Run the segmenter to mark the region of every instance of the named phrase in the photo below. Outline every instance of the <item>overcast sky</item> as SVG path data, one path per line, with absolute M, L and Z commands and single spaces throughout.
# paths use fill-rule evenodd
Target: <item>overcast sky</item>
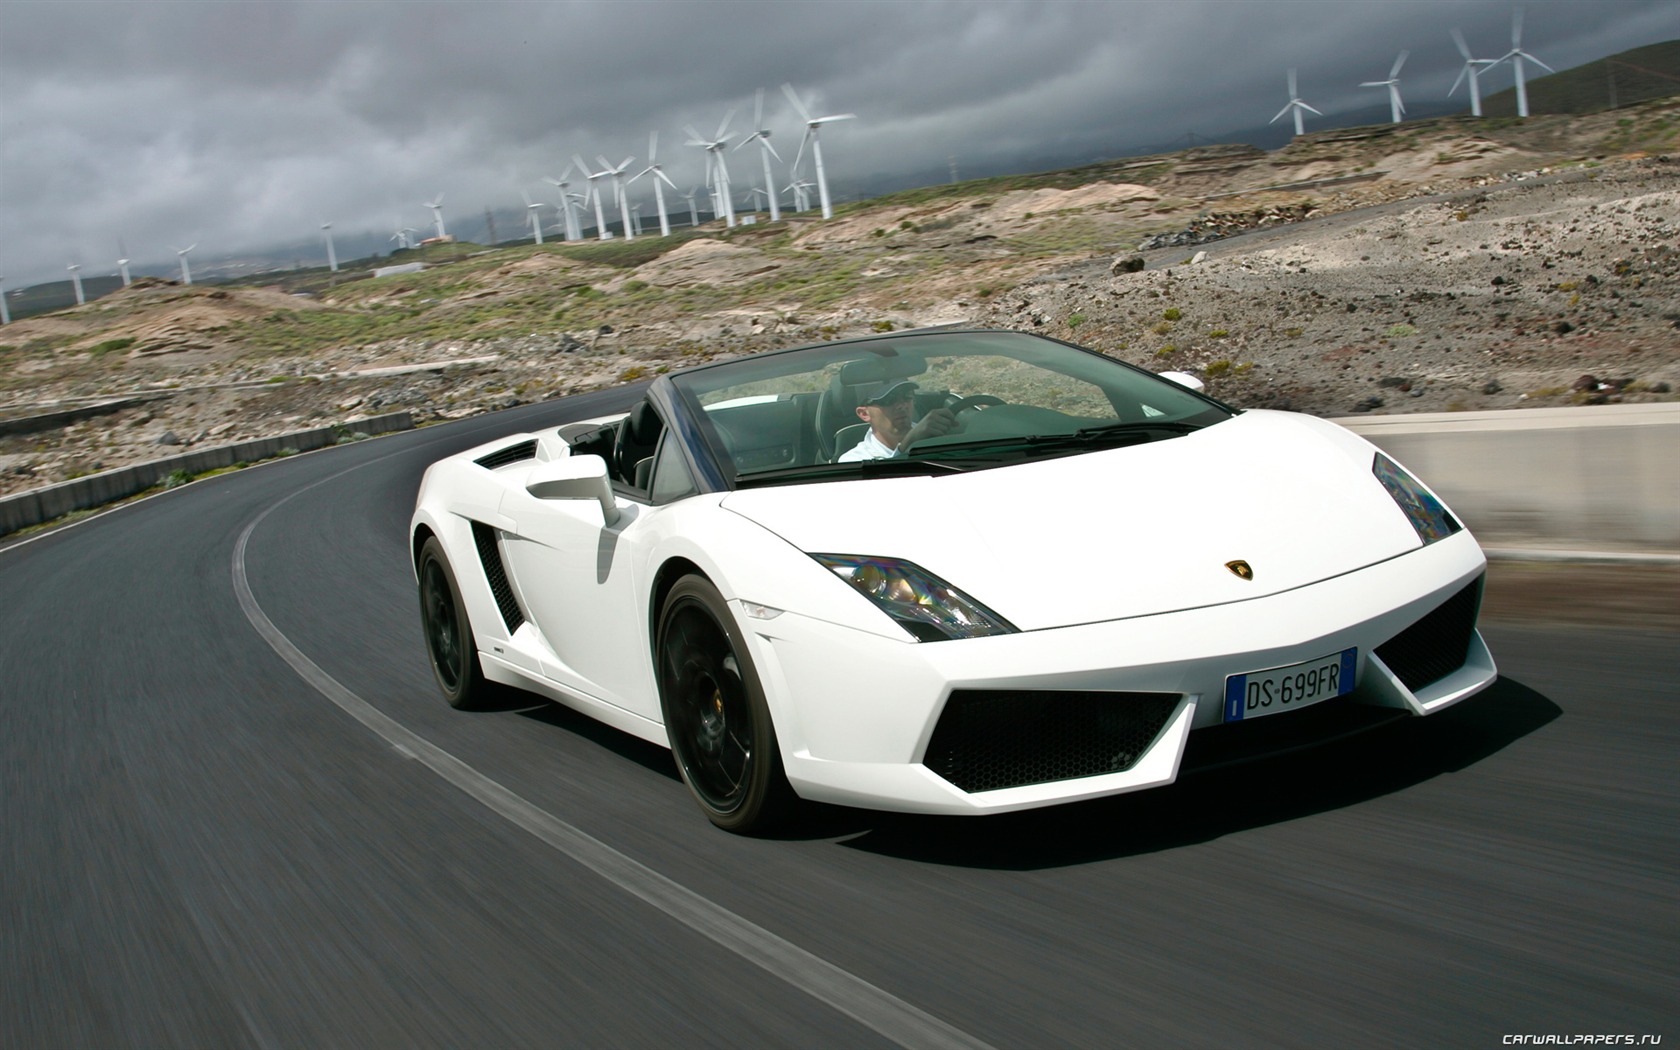
M 775 175 L 784 185 L 804 128 L 778 87 L 791 81 L 818 114 L 857 113 L 821 132 L 829 184 L 841 199 L 894 173 L 979 174 L 1034 156 L 1092 159 L 1266 124 L 1287 101 L 1286 69 L 1299 67 L 1300 96 L 1330 117 L 1384 101 L 1360 81 L 1384 79 L 1399 49 L 1412 52 L 1400 78 L 1408 101 L 1442 101 L 1463 64 L 1448 31 L 1461 28 L 1477 57 L 1498 58 L 1511 48 L 1512 3 L 1477 0 L 1119 0 L 984 2 L 973 0 L 316 0 L 0 0 L 0 271 L 8 288 L 62 278 L 73 261 L 88 275 L 115 273 L 120 243 L 139 270 L 175 266 L 174 249 L 196 243 L 194 266 L 295 241 L 305 264 L 325 262 L 318 224 L 329 219 L 342 257 L 361 231 L 386 239 L 398 225 L 431 229 L 426 202 L 441 191 L 450 232 L 482 237 L 485 207 L 518 208 L 521 191 L 553 201 L 545 175 L 559 175 L 574 153 L 646 162 L 649 131 L 659 131 L 658 161 L 684 189 L 703 181 L 702 150 L 685 145 L 685 124 L 712 134 L 730 109 L 736 136 L 751 132 L 755 90 L 766 88 L 764 120 L 783 159 Z M 1523 48 L 1557 69 L 1680 35 L 1678 0 L 1530 0 L 1524 6 Z M 760 173 L 756 145 L 727 156 L 741 198 Z M 1512 86 L 1509 63 L 1483 76 L 1484 95 Z

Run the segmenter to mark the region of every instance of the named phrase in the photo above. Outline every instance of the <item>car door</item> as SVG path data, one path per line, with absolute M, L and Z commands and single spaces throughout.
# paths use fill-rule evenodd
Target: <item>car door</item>
M 587 500 L 543 500 L 515 487 L 504 497 L 503 514 L 516 523 L 516 531 L 508 536 L 503 547 L 522 602 L 545 644 L 539 656 L 543 674 L 562 686 L 655 720 L 659 717 L 657 698 L 646 695 L 648 643 L 638 597 L 646 587 L 637 577 L 639 537 L 650 508 L 632 499 L 620 499 L 618 520 L 607 525 L 600 504 Z

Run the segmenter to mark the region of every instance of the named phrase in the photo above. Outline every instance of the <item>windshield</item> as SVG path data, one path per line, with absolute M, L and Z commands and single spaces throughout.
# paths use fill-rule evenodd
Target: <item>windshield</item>
M 1037 456 L 1058 455 L 1177 437 L 1230 417 L 1230 410 L 1177 385 L 1097 353 L 1023 333 L 975 331 L 924 333 L 767 354 L 671 375 L 676 391 L 706 423 L 702 428 L 720 460 L 733 468 L 737 485 L 985 468 Z

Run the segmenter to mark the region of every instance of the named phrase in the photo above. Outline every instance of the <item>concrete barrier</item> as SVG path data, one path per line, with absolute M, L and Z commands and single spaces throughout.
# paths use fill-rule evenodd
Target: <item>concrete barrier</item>
M 1485 546 L 1680 553 L 1680 403 L 1355 417 L 1334 420 L 1379 446 L 1415 472 L 1447 500 Z M 400 412 L 367 420 L 188 453 L 138 466 L 123 468 L 0 499 L 0 535 L 126 497 L 155 486 L 179 469 L 192 474 L 274 456 L 286 447 L 304 451 L 335 444 L 345 430 L 381 433 L 412 428 L 410 413 Z
M 1409 468 L 1442 496 L 1486 546 L 1680 552 L 1680 402 L 1346 418 L 1335 421 L 1367 438 Z
M 120 500 L 161 484 L 178 470 L 192 475 L 276 456 L 284 450 L 310 451 L 339 443 L 345 436 L 355 433 L 374 435 L 413 428 L 412 414 L 405 411 L 277 436 L 192 451 L 150 462 L 106 471 L 0 499 L 0 536 L 86 509 Z

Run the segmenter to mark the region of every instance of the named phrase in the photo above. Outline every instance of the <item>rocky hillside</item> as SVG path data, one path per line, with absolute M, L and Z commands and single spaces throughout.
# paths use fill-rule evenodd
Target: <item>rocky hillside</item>
M 421 419 L 450 418 L 619 383 L 717 357 L 858 334 L 948 323 L 1024 328 L 1089 345 L 1150 368 L 1196 371 L 1225 400 L 1325 414 L 1497 408 L 1673 398 L 1680 366 L 1680 156 L 1680 99 L 1591 116 L 1473 121 L 1463 118 L 1308 134 L 1273 154 L 1246 147 L 1209 147 L 1058 172 L 927 188 L 842 208 L 829 223 L 805 218 L 601 244 L 435 249 L 424 272 L 375 278 L 369 273 L 288 273 L 268 286 L 189 286 L 151 279 L 80 307 L 0 328 L 0 494 L 157 456 L 169 446 L 236 441 L 406 407 Z M 105 415 L 62 428 L 17 422 L 57 407 L 140 398 Z

